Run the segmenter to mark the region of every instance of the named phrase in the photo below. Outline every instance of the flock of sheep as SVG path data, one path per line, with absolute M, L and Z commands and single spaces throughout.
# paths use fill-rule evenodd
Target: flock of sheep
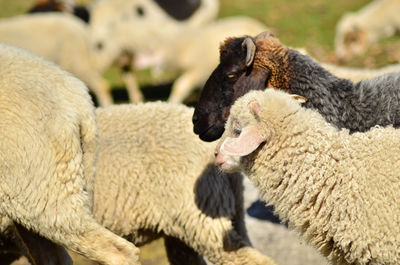
M 183 12 L 162 0 L 97 0 L 88 7 L 89 20 L 85 21 L 73 14 L 77 7 L 71 0 L 59 1 L 38 1 L 38 10 L 49 4 L 51 11 L 26 14 L 0 19 L 0 241 L 1 261 L 10 263 L 20 255 L 26 256 L 32 264 L 45 265 L 51 264 L 70 265 L 72 261 L 66 249 L 105 265 L 140 264 L 139 246 L 163 237 L 169 262 L 174 265 L 196 264 L 247 265 L 297 264 L 269 254 L 251 241 L 252 227 L 246 226 L 244 178 L 250 179 L 264 202 L 275 206 L 276 214 L 333 264 L 400 264 L 400 170 L 399 166 L 400 82 L 399 65 L 391 65 L 381 69 L 349 69 L 316 61 L 301 50 L 285 46 L 260 22 L 247 16 L 217 19 L 219 6 L 218 0 L 192 1 Z M 398 0 L 375 0 L 358 12 L 344 16 L 338 25 L 335 43 L 337 55 L 343 59 L 365 51 L 370 44 L 399 30 Z M 177 72 L 168 102 L 140 103 L 144 100 L 134 70 L 151 67 L 154 73 L 172 70 Z M 103 75 L 113 64 L 121 71 L 132 104 L 114 105 L 110 85 Z M 181 104 L 196 87 L 204 87 L 195 109 Z M 100 106 L 96 109 L 88 90 L 93 92 Z M 327 262 L 317 254 L 313 262 Z

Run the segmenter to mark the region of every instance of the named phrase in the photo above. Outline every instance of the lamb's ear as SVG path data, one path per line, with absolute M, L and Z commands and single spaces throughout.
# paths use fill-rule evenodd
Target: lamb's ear
M 264 141 L 266 141 L 265 137 L 261 134 L 257 127 L 253 126 L 250 126 L 243 129 L 239 137 L 235 138 L 227 137 L 222 144 L 220 148 L 221 153 L 226 155 L 243 156 L 247 155 L 251 153 L 257 149 Z
M 306 102 L 307 102 L 307 98 L 304 97 L 296 94 L 290 94 L 290 97 L 297 101 L 298 103 L 302 104 Z
M 249 112 L 254 115 L 257 120 L 259 119 L 259 115 L 260 115 L 261 108 L 257 100 L 253 99 L 255 100 L 251 100 L 247 105 Z

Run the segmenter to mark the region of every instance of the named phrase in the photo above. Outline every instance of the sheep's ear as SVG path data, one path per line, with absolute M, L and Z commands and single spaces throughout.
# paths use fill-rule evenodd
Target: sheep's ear
M 251 100 L 247 105 L 249 112 L 252 114 L 258 119 L 260 114 L 261 108 L 257 100 Z
M 222 144 L 220 149 L 221 153 L 226 154 L 224 155 L 244 156 L 249 154 L 256 150 L 266 139 L 259 131 L 255 126 L 251 126 L 243 129 L 239 137 L 235 138 L 227 137 Z
M 304 97 L 296 94 L 290 94 L 290 97 L 297 101 L 298 103 L 302 104 L 306 102 L 307 102 L 307 98 Z

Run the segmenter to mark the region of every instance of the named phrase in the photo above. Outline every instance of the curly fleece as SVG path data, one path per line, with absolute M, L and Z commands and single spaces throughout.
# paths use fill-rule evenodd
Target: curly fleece
M 265 201 L 274 205 L 281 218 L 290 220 L 290 224 L 302 234 L 308 242 L 315 246 L 335 264 L 400 264 L 400 258 L 400 191 L 400 149 L 400 131 L 389 127 L 385 128 L 377 127 L 367 132 L 350 134 L 348 130 L 339 130 L 327 123 L 319 113 L 302 107 L 285 93 L 269 89 L 264 92 L 258 91 L 250 92 L 233 105 L 222 141 L 227 136 L 232 135 L 232 124 L 238 122 L 243 128 L 254 123 L 263 133 L 271 133 L 270 139 L 256 151 L 249 155 L 241 158 L 241 169 L 259 188 Z M 249 111 L 247 105 L 250 100 L 257 100 L 261 107 L 259 124 Z

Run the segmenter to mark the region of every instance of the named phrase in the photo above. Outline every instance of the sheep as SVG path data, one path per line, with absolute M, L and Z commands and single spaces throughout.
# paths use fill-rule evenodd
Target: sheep
M 399 210 L 400 192 L 400 163 L 400 131 L 390 127 L 375 127 L 368 132 L 349 134 L 349 130 L 345 129 L 340 130 L 329 123 L 317 112 L 301 107 L 298 102 L 304 102 L 305 98 L 297 96 L 295 100 L 285 92 L 268 89 L 264 91 L 253 91 L 238 99 L 233 106 L 226 125 L 226 130 L 217 147 L 215 163 L 225 172 L 243 172 L 260 190 L 265 201 L 276 206 L 277 212 L 281 218 L 290 220 L 289 225 L 299 231 L 306 240 L 335 264 L 400 264 L 400 214 Z
M 242 174 L 222 174 L 213 164 L 213 152 L 216 144 L 202 142 L 193 133 L 190 125 L 193 108 L 165 102 L 152 102 L 138 105 L 122 104 L 96 109 L 96 118 L 99 129 L 99 140 L 94 191 L 94 218 L 106 228 L 140 246 L 156 238 L 165 237 L 168 256 L 172 264 L 203 264 L 202 255 L 215 264 L 261 265 L 274 264 L 270 259 L 251 247 L 246 231 L 244 220 Z
M 359 55 L 364 53 L 368 49 L 371 44 L 375 43 L 380 39 L 388 37 L 393 35 L 400 30 L 400 18 L 398 15 L 398 11 L 400 8 L 400 2 L 397 0 L 375 0 L 359 10 L 353 13 L 346 13 L 338 22 L 336 27 L 335 46 L 335 52 L 338 57 L 343 60 L 349 60 L 355 55 Z
M 217 169 L 213 164 L 213 152 L 215 144 L 202 142 L 192 131 L 190 126 L 193 109 L 182 105 L 163 102 L 153 102 L 137 105 L 118 105 L 97 109 L 96 114 L 99 130 L 99 152 L 96 167 L 96 177 L 94 199 L 94 215 L 97 221 L 110 230 L 139 246 L 153 239 L 164 235 L 171 264 L 203 264 L 197 256 L 202 255 L 215 264 L 266 264 L 276 264 L 271 260 L 252 247 L 248 239 L 244 222 L 242 176 L 237 174 L 219 174 Z M 185 248 L 190 249 L 186 256 L 183 255 Z M 180 245 L 180 251 L 173 248 Z
M 308 99 L 304 106 L 318 110 L 328 121 L 339 128 L 348 128 L 350 132 L 365 131 L 376 125 L 400 127 L 400 73 L 392 73 L 375 78 L 354 83 L 348 80 L 339 78 L 330 73 L 309 57 L 285 46 L 269 32 L 263 32 L 255 37 L 229 38 L 221 47 L 221 54 L 220 63 L 208 79 L 204 87 L 193 116 L 194 132 L 199 135 L 202 140 L 211 141 L 218 139 L 223 134 L 225 121 L 229 115 L 230 107 L 236 99 L 251 90 L 264 90 L 266 86 L 303 96 Z
M 218 0 L 202 0 L 200 5 L 194 13 L 190 17 L 185 20 L 180 21 L 174 19 L 154 1 L 140 0 L 98 0 L 90 7 L 91 17 L 90 24 L 93 44 L 103 43 L 103 50 L 107 48 L 108 44 L 117 43 L 120 48 L 125 48 L 134 51 L 148 47 L 152 43 L 162 41 L 166 39 L 173 38 L 179 34 L 183 28 L 196 28 L 214 20 L 217 16 L 219 9 L 219 4 Z
M 0 44 L 0 168 L 0 219 L 6 218 L 23 227 L 75 252 L 81 253 L 88 258 L 108 265 L 127 264 L 138 264 L 138 249 L 130 243 L 101 226 L 94 220 L 92 212 L 97 138 L 97 129 L 93 104 L 86 86 L 79 80 L 52 63 L 19 48 L 4 44 Z
M 194 88 L 203 86 L 210 73 L 218 64 L 218 46 L 226 37 L 234 35 L 257 34 L 267 29 L 266 26 L 260 22 L 249 17 L 231 17 L 217 20 L 196 30 L 190 29 L 183 31 L 179 36 L 171 41 L 164 43 L 161 47 L 155 48 L 156 52 L 152 58 L 143 54 L 137 58 L 135 66 L 138 69 L 150 66 L 168 70 L 175 70 L 180 73 L 178 78 L 174 81 L 168 101 L 174 102 L 182 102 L 190 93 Z
M 218 0 L 202 0 L 200 5 L 192 15 L 185 20 L 175 20 L 154 1 L 142 0 L 98 0 L 90 8 L 91 17 L 90 24 L 90 36 L 92 51 L 96 60 L 96 64 L 102 69 L 107 69 L 113 62 L 117 61 L 121 54 L 135 56 L 139 54 L 150 47 L 158 47 L 162 46 L 164 42 L 178 37 L 183 30 L 190 29 L 195 29 L 211 21 L 217 17 L 219 6 Z M 134 102 L 138 102 L 143 100 L 143 96 L 136 81 L 136 77 L 131 70 L 132 65 L 123 67 L 122 76 L 127 86 L 130 99 Z
M 13 17 L 0 19 L 0 41 L 23 48 L 58 64 L 68 71 L 72 73 L 85 82 L 93 91 L 100 105 L 105 106 L 112 104 L 113 100 L 110 91 L 110 84 L 101 76 L 101 72 L 95 63 L 90 46 L 88 27 L 81 21 L 73 16 L 65 13 L 41 13 L 20 15 Z

